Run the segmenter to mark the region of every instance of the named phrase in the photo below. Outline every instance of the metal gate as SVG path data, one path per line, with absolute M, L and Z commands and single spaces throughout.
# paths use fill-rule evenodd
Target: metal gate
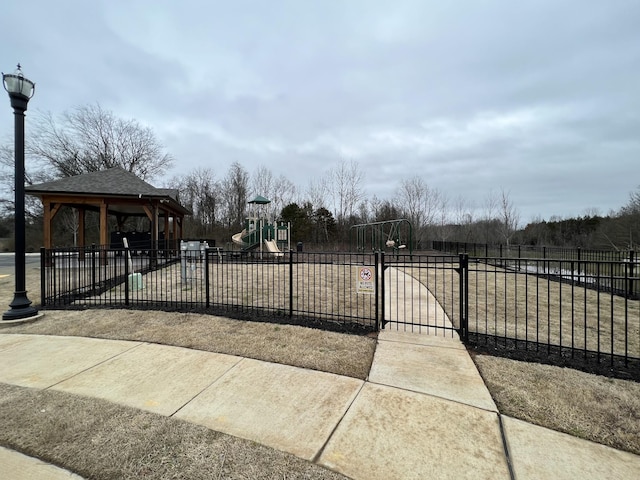
M 462 340 L 466 340 L 468 336 L 468 257 L 465 253 L 458 256 L 444 255 L 388 255 L 380 254 L 380 279 L 382 295 L 381 309 L 382 329 L 448 336 L 454 336 L 457 332 Z

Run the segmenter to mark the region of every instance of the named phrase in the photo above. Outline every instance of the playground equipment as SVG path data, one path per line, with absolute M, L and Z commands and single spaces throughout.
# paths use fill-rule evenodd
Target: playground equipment
M 250 205 L 250 215 L 245 220 L 243 231 L 232 236 L 232 241 L 237 245 L 241 247 L 243 251 L 255 251 L 259 253 L 261 258 L 264 253 L 271 256 L 280 257 L 284 255 L 283 250 L 290 250 L 290 224 L 283 222 L 274 222 L 264 214 L 264 206 L 272 202 L 261 196 L 257 196 L 247 203 Z
M 370 251 L 391 249 L 396 253 L 400 250 L 405 249 L 411 254 L 413 249 L 412 242 L 412 224 L 406 219 L 395 219 L 386 221 L 376 222 L 354 225 L 350 227 L 349 235 L 350 239 L 350 245 L 353 246 L 353 234 L 356 238 L 356 251 L 364 252 L 370 250 Z

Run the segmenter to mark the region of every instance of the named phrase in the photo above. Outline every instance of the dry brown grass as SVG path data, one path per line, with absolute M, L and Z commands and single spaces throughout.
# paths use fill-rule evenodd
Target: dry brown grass
M 40 270 L 39 265 L 37 266 L 28 265 L 25 274 L 25 281 L 28 292 L 28 297 L 34 305 L 38 305 L 41 303 L 40 294 Z M 0 308 L 3 308 L 11 302 L 15 288 L 15 276 L 13 273 L 13 269 L 4 268 L 0 274 Z
M 136 310 L 106 310 L 95 309 L 83 311 L 46 311 L 45 316 L 36 322 L 12 326 L 0 329 L 2 333 L 48 334 L 142 341 L 235 355 L 329 372 L 361 379 L 365 379 L 369 372 L 375 348 L 375 338 L 345 334 L 297 326 L 243 321 L 199 314 Z
M 469 321 L 471 330 L 488 334 L 571 347 L 624 355 L 625 351 L 635 356 L 640 356 L 640 302 L 588 289 L 543 279 L 531 274 L 508 272 L 499 268 L 470 265 L 469 278 Z M 458 318 L 459 305 L 457 295 L 451 295 L 451 288 L 457 288 L 458 275 L 450 268 L 455 265 L 446 265 L 447 269 L 436 270 L 405 267 L 404 271 L 419 279 L 438 298 L 451 318 Z
M 477 355 L 474 359 L 501 413 L 549 428 L 616 448 L 640 454 L 640 384 L 632 381 L 613 379 L 560 367 L 522 362 L 493 356 Z
M 96 399 L 81 397 L 62 392 L 35 390 L 0 383 L 0 444 L 69 469 L 88 479 L 220 479 L 341 479 L 346 477 L 286 453 L 189 423 Z
M 321 316 L 329 318 L 334 317 L 349 318 L 357 323 L 360 318 L 375 318 L 373 296 L 356 293 L 357 267 L 350 265 L 328 264 L 294 264 L 292 279 L 294 286 L 293 310 L 300 312 L 322 312 Z M 210 265 L 210 304 L 233 305 L 242 308 L 267 308 L 273 311 L 289 312 L 289 265 L 280 263 L 269 264 L 226 263 Z M 89 297 L 77 300 L 74 305 L 90 305 L 107 300 L 114 303 L 124 302 L 127 293 L 132 302 L 142 303 L 147 302 L 159 304 L 171 302 L 185 303 L 192 302 L 203 302 L 205 298 L 204 272 L 200 265 L 194 270 L 188 269 L 186 279 L 181 278 L 181 265 L 175 263 L 142 276 L 144 288 L 126 292 L 125 284 L 118 285 L 96 297 Z M 71 274 L 69 270 L 58 270 L 56 280 L 57 284 L 77 287 L 81 283 L 75 276 L 81 279 L 86 275 L 76 269 Z

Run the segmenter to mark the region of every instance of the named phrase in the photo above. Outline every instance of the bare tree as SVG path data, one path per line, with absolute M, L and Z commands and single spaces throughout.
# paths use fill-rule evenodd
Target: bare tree
M 449 198 L 444 193 L 438 196 L 437 210 L 435 215 L 439 237 L 441 241 L 445 242 L 449 239 L 453 231 L 453 227 L 451 219 L 450 204 Z
M 606 238 L 608 244 L 616 249 L 623 249 L 634 250 L 638 248 L 640 233 L 640 186 L 636 190 L 630 193 L 628 202 L 617 212 L 613 212 L 609 215 L 613 218 L 609 223 L 607 229 L 601 229 L 600 235 Z
M 371 212 L 371 208 L 370 203 L 367 199 L 363 199 L 358 205 L 358 223 L 366 223 L 370 222 L 372 217 Z
M 387 199 L 381 200 L 374 196 L 372 202 L 372 221 L 377 222 L 387 221 L 402 218 L 403 214 L 396 205 L 395 203 Z
M 512 201 L 510 197 L 510 192 L 501 189 L 499 193 L 495 193 L 493 190 L 488 193 L 485 199 L 483 216 L 480 222 L 484 235 L 484 239 L 486 243 L 503 242 L 508 246 L 513 236 L 517 231 L 520 219 L 519 213 Z
M 601 216 L 600 209 L 597 207 L 588 207 L 584 209 L 584 215 L 588 217 L 596 217 Z
M 415 176 L 411 178 L 402 180 L 401 184 L 396 194 L 398 203 L 404 214 L 413 226 L 416 238 L 416 245 L 420 245 L 425 241 L 429 226 L 434 223 L 442 198 L 442 194 L 436 189 L 431 189 L 421 177 Z
M 63 208 L 59 214 L 61 223 L 65 230 L 72 234 L 73 240 L 73 246 L 77 246 L 77 239 L 79 231 L 79 214 L 78 209 L 74 208 Z
M 490 190 L 484 198 L 482 215 L 477 225 L 476 225 L 479 235 L 485 243 L 491 243 L 498 242 L 500 234 L 499 232 L 498 207 L 499 203 L 498 198 L 493 190 Z
M 209 235 L 212 231 L 216 224 L 220 223 L 222 219 L 222 199 L 220 193 L 221 188 L 215 177 L 213 170 L 206 168 L 198 168 L 188 174 L 183 176 L 175 177 L 168 183 L 173 188 L 179 189 L 180 193 L 180 202 L 192 211 L 193 215 L 187 220 L 191 227 L 192 234 L 199 235 Z
M 342 161 L 330 174 L 331 184 L 330 188 L 334 198 L 336 216 L 339 222 L 344 223 L 349 217 L 353 216 L 358 204 L 364 197 L 364 191 L 362 186 L 364 179 L 364 175 L 357 162 L 353 161 L 348 162 Z
M 273 172 L 263 165 L 260 165 L 253 173 L 251 177 L 251 187 L 252 195 L 260 195 L 269 198 L 270 192 L 273 190 L 274 178 Z
M 369 200 L 369 206 L 371 218 L 373 222 L 377 221 L 382 205 L 383 201 L 378 196 L 374 194 Z
M 465 198 L 460 195 L 453 200 L 453 220 L 456 225 L 458 232 L 456 236 L 461 241 L 466 242 L 470 241 L 472 234 L 472 227 L 474 222 L 473 215 L 473 208 Z
M 291 181 L 282 175 L 280 175 L 274 182 L 273 190 L 269 194 L 272 201 L 272 218 L 276 218 L 278 213 L 288 204 L 294 199 L 296 192 L 296 187 Z
M 315 209 L 324 208 L 328 207 L 327 197 L 330 192 L 328 179 L 325 177 L 318 177 L 320 178 L 311 179 L 308 184 L 306 194 L 309 201 Z
M 506 245 L 509 246 L 511 239 L 517 230 L 520 219 L 520 216 L 510 197 L 510 192 L 506 192 L 503 188 L 501 191 L 500 196 L 498 200 L 499 204 L 499 215 L 501 235 L 504 240 Z
M 230 228 L 241 228 L 244 222 L 244 218 L 247 206 L 249 189 L 249 174 L 238 162 L 234 162 L 230 167 L 226 176 L 222 183 L 223 204 L 225 205 L 226 224 Z
M 66 177 L 118 166 L 144 179 L 151 179 L 162 173 L 172 165 L 172 157 L 166 153 L 150 127 L 144 127 L 134 120 L 127 120 L 117 117 L 97 104 L 77 107 L 56 118 L 50 113 L 36 115 L 30 142 L 26 146 L 27 155 L 40 159 L 48 165 L 55 177 Z
M 498 201 L 495 192 L 491 189 L 484 199 L 483 210 L 484 208 L 483 214 L 483 218 L 487 220 L 492 220 L 496 218 L 498 207 Z
M 640 213 L 640 186 L 635 192 L 634 191 L 629 194 L 629 199 L 626 205 L 621 208 L 620 213 L 624 215 L 631 215 Z
M 259 166 L 253 174 L 251 183 L 253 195 L 261 195 L 271 200 L 268 211 L 269 217 L 275 219 L 285 206 L 293 202 L 296 190 L 295 185 L 282 175 L 275 177 L 269 169 L 264 166 Z
M 2 145 L 0 148 L 0 169 L 2 181 L 0 185 L 1 190 L 0 195 L 1 195 L 0 200 L 2 207 L 2 213 L 8 213 L 15 210 L 14 193 L 14 175 L 15 167 L 14 169 L 15 162 L 13 149 L 6 145 Z M 25 171 L 25 180 L 27 175 Z
M 6 145 L 0 145 L 0 205 L 2 209 L 2 213 L 11 214 L 15 211 L 15 162 L 14 149 Z M 30 185 L 47 181 L 53 179 L 42 166 L 34 165 L 30 162 L 30 168 L 25 171 L 25 184 Z M 25 198 L 25 212 L 27 216 L 32 218 L 38 216 L 42 211 L 42 205 L 39 199 L 28 194 Z

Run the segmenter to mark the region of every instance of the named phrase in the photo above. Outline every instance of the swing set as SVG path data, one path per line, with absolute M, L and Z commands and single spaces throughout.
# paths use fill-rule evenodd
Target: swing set
M 412 252 L 412 224 L 406 219 L 395 219 L 386 221 L 376 222 L 354 225 L 351 226 L 349 232 L 350 246 L 353 247 L 354 235 L 356 251 L 362 252 L 379 250 L 383 251 L 391 249 L 396 253 L 400 250 L 407 249 L 410 255 Z

